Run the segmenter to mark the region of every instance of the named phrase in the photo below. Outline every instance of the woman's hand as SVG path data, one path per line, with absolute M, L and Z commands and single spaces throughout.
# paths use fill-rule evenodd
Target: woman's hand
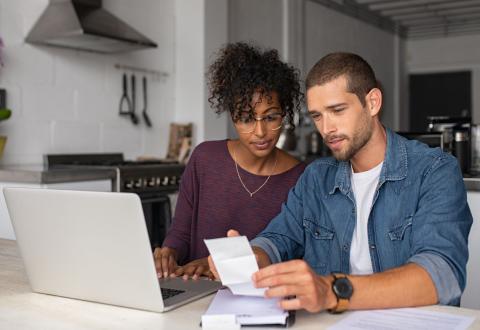
M 162 248 L 158 247 L 154 249 L 154 260 L 158 278 L 162 278 L 162 277 L 166 278 L 170 276 L 175 273 L 178 268 L 177 261 L 177 250 L 167 247 Z
M 214 279 L 214 276 L 210 270 L 208 260 L 207 258 L 203 258 L 192 261 L 184 266 L 178 267 L 174 274 L 176 276 L 183 276 L 184 279 L 192 278 L 194 280 L 198 279 L 201 276 L 206 276 L 210 278 L 210 279 Z

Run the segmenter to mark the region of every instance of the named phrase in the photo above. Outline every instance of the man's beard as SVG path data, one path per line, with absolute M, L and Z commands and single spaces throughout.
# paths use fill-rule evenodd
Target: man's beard
M 370 139 L 373 133 L 372 126 L 372 121 L 370 116 L 369 118 L 368 112 L 364 109 L 365 113 L 362 117 L 361 122 L 358 128 L 354 132 L 352 137 L 348 137 L 347 135 L 332 135 L 326 137 L 326 141 L 336 138 L 340 138 L 345 139 L 346 142 L 352 142 L 346 145 L 345 149 L 336 151 L 331 150 L 334 157 L 339 161 L 348 161 L 361 149 L 365 146 Z

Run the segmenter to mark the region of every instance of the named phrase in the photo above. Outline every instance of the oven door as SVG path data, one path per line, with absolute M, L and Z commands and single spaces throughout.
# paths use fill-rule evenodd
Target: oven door
M 162 244 L 171 222 L 171 205 L 169 196 L 165 194 L 151 194 L 142 193 L 144 194 L 139 194 L 142 204 L 144 214 L 149 237 L 152 249 Z

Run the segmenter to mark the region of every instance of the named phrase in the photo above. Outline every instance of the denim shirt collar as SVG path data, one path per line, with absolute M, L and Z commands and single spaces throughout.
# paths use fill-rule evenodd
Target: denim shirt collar
M 388 128 L 385 128 L 386 132 L 387 144 L 384 161 L 380 175 L 378 186 L 380 186 L 386 181 L 394 181 L 406 179 L 408 167 L 407 152 L 404 138 L 396 134 Z M 333 194 L 337 188 L 345 195 L 347 195 L 351 189 L 351 166 L 349 161 L 338 162 L 338 167 L 335 178 L 334 185 L 330 191 L 330 194 Z

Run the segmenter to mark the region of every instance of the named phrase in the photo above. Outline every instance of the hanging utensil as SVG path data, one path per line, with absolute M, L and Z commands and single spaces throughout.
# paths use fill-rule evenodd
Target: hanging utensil
M 126 115 L 130 116 L 131 110 L 131 102 L 128 95 L 128 88 L 127 75 L 124 73 L 122 77 L 122 94 L 119 105 L 119 115 Z
M 144 76 L 142 80 L 143 98 L 143 108 L 142 115 L 146 124 L 148 127 L 152 127 L 152 124 L 148 114 L 147 113 L 147 80 L 145 76 Z
M 132 74 L 131 77 L 131 101 L 132 99 L 130 113 L 131 120 L 133 124 L 137 125 L 139 121 L 137 115 L 135 114 L 136 102 L 136 78 L 134 74 Z

